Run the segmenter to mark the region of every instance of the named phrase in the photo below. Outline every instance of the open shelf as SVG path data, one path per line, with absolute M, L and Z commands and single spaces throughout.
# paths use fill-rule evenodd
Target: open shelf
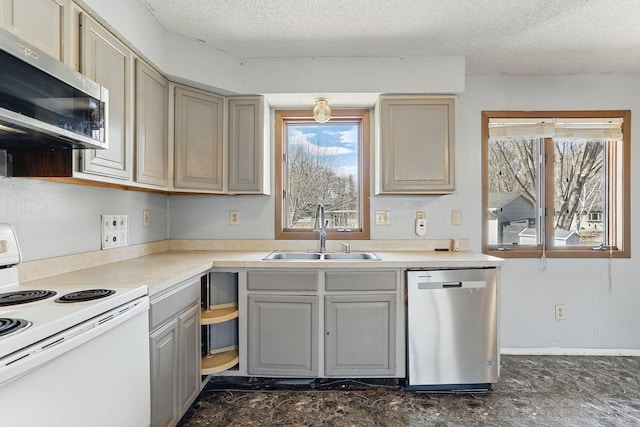
M 236 303 L 231 303 L 227 304 L 223 304 L 215 305 L 211 306 L 211 310 L 201 310 L 201 325 L 208 325 L 220 323 L 228 321 L 238 317 L 238 308 Z
M 223 352 L 214 354 L 209 357 L 203 357 L 201 363 L 201 375 L 208 375 L 213 374 L 227 370 L 238 364 L 239 358 L 237 349 L 232 349 Z

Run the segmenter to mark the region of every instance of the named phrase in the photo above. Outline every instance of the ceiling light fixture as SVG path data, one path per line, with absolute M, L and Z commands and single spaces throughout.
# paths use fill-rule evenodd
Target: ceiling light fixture
M 328 104 L 327 99 L 323 98 L 319 98 L 315 100 L 316 104 L 313 110 L 313 116 L 314 120 L 320 123 L 325 123 L 330 120 L 331 116 L 331 110 Z

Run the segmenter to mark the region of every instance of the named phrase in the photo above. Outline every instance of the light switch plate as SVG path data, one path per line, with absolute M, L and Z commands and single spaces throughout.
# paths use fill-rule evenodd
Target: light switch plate
M 102 230 L 101 237 L 101 248 L 104 249 L 126 246 L 128 245 L 128 215 L 102 215 L 101 220 L 102 224 L 101 229 Z
M 452 225 L 461 225 L 461 218 L 462 212 L 459 210 L 453 210 L 452 213 L 451 222 L 452 220 Z

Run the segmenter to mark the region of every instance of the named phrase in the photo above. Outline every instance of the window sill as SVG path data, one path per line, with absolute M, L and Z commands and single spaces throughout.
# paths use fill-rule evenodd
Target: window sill
M 547 258 L 588 258 L 592 259 L 603 258 L 631 258 L 630 250 L 613 250 L 611 253 L 607 250 L 593 250 L 588 247 L 583 249 L 546 249 L 545 254 Z M 526 249 L 522 248 L 512 248 L 509 250 L 499 250 L 490 248 L 486 248 L 481 251 L 485 254 L 502 258 L 540 258 L 542 255 L 542 248 L 537 248 Z

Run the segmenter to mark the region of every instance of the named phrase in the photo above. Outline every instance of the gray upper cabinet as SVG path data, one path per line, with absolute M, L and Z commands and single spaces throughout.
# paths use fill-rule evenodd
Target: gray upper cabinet
M 65 29 L 68 25 L 70 0 L 1 0 L 0 7 L 0 25 L 36 47 L 62 62 L 67 62 L 67 55 L 70 47 L 65 39 L 66 34 Z
M 175 189 L 204 190 L 219 192 L 224 191 L 223 173 L 224 149 L 223 135 L 224 123 L 224 98 L 204 92 L 178 86 L 175 91 Z
M 379 101 L 379 135 L 376 189 L 376 194 L 445 194 L 454 192 L 455 138 L 455 97 L 450 96 L 394 95 L 382 95 Z
M 133 121 L 131 112 L 133 71 L 133 59 L 132 52 L 121 42 L 104 28 L 84 13 L 80 17 L 81 27 L 81 72 L 101 85 L 107 88 L 109 92 L 108 127 L 108 149 L 102 150 L 81 150 L 83 158 L 79 165 L 82 172 L 126 180 L 131 180 L 131 143 L 133 135 Z
M 165 78 L 140 59 L 136 59 L 136 157 L 135 182 L 166 188 L 168 184 L 167 129 L 167 118 L 168 84 Z
M 269 170 L 269 144 L 265 139 L 264 98 L 259 96 L 236 97 L 226 98 L 210 93 L 184 87 L 175 87 L 175 190 L 195 190 L 212 193 L 229 194 L 269 194 L 270 189 Z
M 265 146 L 264 129 L 264 102 L 262 97 L 239 97 L 228 99 L 228 108 L 229 112 L 228 125 L 228 191 L 232 193 L 269 194 L 269 168 L 264 160 L 268 160 L 269 146 Z

